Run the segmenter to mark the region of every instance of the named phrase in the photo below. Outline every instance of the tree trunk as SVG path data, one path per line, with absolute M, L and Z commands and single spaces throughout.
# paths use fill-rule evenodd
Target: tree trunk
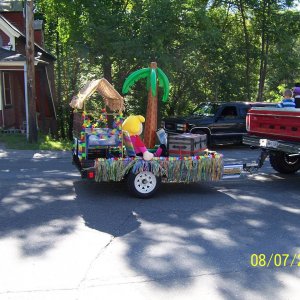
M 238 4 L 242 19 L 243 29 L 244 35 L 245 51 L 246 67 L 245 74 L 246 94 L 246 100 L 251 101 L 251 96 L 250 77 L 250 46 L 249 35 L 246 22 L 246 18 L 245 11 L 244 7 L 243 0 L 239 0 L 239 4 Z
M 262 17 L 261 39 L 261 46 L 260 65 L 260 69 L 259 84 L 258 88 L 257 101 L 263 101 L 263 95 L 265 83 L 267 72 L 268 57 L 269 49 L 269 36 L 268 21 L 270 17 L 271 11 L 271 4 L 266 0 L 264 2 L 263 0 Z
M 265 83 L 267 72 L 268 59 L 269 45 L 269 40 L 267 36 L 265 43 L 264 57 L 261 61 L 260 72 L 259 87 L 257 101 L 261 102 L 262 101 L 264 100 L 263 95 Z
M 76 90 L 77 82 L 79 77 L 78 73 L 79 75 L 80 68 L 80 64 L 78 63 L 79 64 L 75 64 L 73 71 L 73 77 L 71 83 L 71 90 L 74 91 Z M 68 120 L 69 122 L 68 133 L 68 137 L 71 141 L 73 138 L 73 117 L 74 109 L 70 108 L 69 111 L 69 116 Z
M 155 145 L 156 138 L 157 124 L 157 109 L 158 99 L 157 94 L 158 94 L 156 90 L 156 96 L 152 96 L 151 86 L 149 89 L 148 95 L 147 108 L 145 125 L 144 134 L 144 142 L 147 148 L 153 148 Z M 153 61 L 150 66 L 150 68 L 155 69 L 157 69 L 157 64 Z
M 104 77 L 108 82 L 112 83 L 112 69 L 111 60 L 108 56 L 104 55 L 103 58 L 103 62 L 102 67 L 103 65 L 103 71 Z
M 112 65 L 110 57 L 105 54 L 103 57 L 102 63 L 104 79 L 105 78 L 108 82 L 112 83 Z M 107 119 L 109 128 L 110 127 L 113 126 L 114 116 L 112 115 L 113 111 L 108 107 L 106 107 L 106 110 L 108 113 Z
M 265 46 L 266 48 L 265 37 L 263 33 L 262 34 L 262 40 L 261 53 L 260 64 L 259 81 L 258 92 L 257 96 L 257 100 L 258 102 L 262 101 L 263 97 L 264 84 L 265 76 L 265 72 L 266 68 L 265 63 Z

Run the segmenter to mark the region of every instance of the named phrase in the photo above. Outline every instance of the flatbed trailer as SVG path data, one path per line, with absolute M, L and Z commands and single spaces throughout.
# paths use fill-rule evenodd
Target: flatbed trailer
M 81 174 L 82 179 L 98 182 L 116 182 L 125 181 L 131 193 L 135 196 L 142 198 L 146 198 L 150 197 L 155 193 L 162 182 L 175 183 L 187 183 L 209 181 L 218 181 L 225 176 L 232 177 L 240 176 L 241 167 L 235 165 L 223 167 L 223 156 L 217 152 L 201 149 L 196 155 L 160 157 L 154 157 L 151 161 L 146 161 L 134 153 L 133 146 L 128 135 L 122 129 L 123 115 L 122 117 L 123 103 L 123 99 L 105 79 L 101 79 L 90 82 L 81 90 L 77 96 L 73 98 L 70 104 L 74 110 L 73 117 L 73 136 L 74 140 L 73 153 L 73 162 L 77 167 Z M 105 108 L 101 110 L 100 120 L 92 120 L 89 115 L 85 110 L 85 101 L 97 90 L 105 100 L 110 100 L 114 105 L 109 107 L 110 103 L 107 101 L 109 110 Z M 108 124 L 105 119 L 110 116 L 112 124 Z M 177 147 L 187 147 L 181 144 Z

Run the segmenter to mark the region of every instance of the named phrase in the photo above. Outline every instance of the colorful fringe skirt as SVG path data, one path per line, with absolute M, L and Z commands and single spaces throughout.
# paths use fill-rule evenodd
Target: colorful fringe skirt
M 223 169 L 223 158 L 221 154 L 215 153 L 211 153 L 203 156 L 183 157 L 160 157 L 154 158 L 150 161 L 146 161 L 139 157 L 129 158 L 112 158 L 108 159 L 102 158 L 98 158 L 95 162 L 95 181 L 98 182 L 121 181 L 129 171 L 137 174 L 143 171 L 150 171 L 156 176 L 161 177 L 163 182 L 182 182 L 187 183 L 203 181 L 216 181 L 222 179 Z

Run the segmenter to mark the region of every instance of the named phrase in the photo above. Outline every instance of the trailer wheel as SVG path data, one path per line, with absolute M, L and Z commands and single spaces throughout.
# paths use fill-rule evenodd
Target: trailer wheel
M 148 198 L 152 196 L 156 191 L 159 187 L 161 183 L 161 179 L 160 177 L 156 177 L 152 172 L 146 171 L 142 171 L 141 173 L 135 174 L 131 172 L 128 175 L 127 180 L 127 184 L 130 192 L 135 196 L 141 198 Z
M 300 168 L 300 159 L 297 155 L 297 157 L 290 157 L 286 154 L 283 152 L 276 151 L 272 151 L 271 153 L 270 151 L 270 163 L 273 168 L 280 173 L 288 174 L 297 172 Z

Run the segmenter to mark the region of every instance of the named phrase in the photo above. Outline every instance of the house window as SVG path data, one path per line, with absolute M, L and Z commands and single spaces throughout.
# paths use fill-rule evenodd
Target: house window
M 13 105 L 12 104 L 11 90 L 11 86 L 10 73 L 9 72 L 3 72 L 2 78 L 3 94 L 4 105 L 7 106 Z

